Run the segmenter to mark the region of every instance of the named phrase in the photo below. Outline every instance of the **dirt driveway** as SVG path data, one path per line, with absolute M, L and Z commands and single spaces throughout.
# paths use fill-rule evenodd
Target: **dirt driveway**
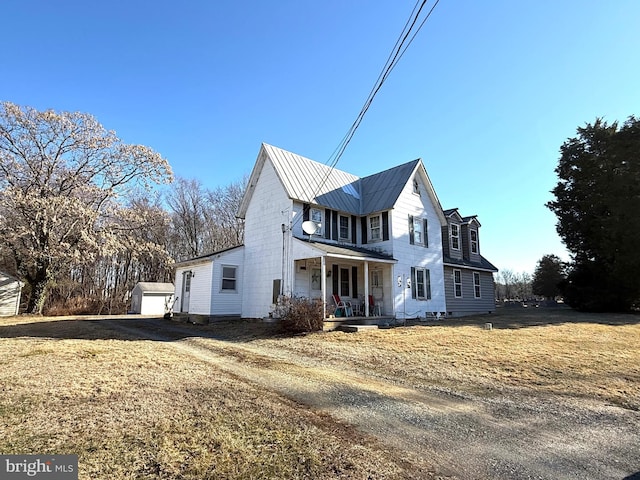
M 321 361 L 317 358 L 255 342 L 237 342 L 221 340 L 214 335 L 203 333 L 195 327 L 162 320 L 139 319 L 122 321 L 105 321 L 103 325 L 137 339 L 147 339 L 166 342 L 201 361 L 210 363 L 237 378 L 291 399 L 308 408 L 324 412 L 338 421 L 356 426 L 363 433 L 372 435 L 412 466 L 417 478 L 506 479 L 621 479 L 640 478 L 640 413 L 607 403 L 577 399 L 506 395 L 487 397 L 455 394 L 424 389 L 418 386 L 373 376 L 350 365 L 338 365 Z

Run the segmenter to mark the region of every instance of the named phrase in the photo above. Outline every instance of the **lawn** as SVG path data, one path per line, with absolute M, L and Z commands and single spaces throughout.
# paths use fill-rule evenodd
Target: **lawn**
M 372 439 L 331 417 L 240 379 L 165 342 L 133 339 L 108 329 L 99 321 L 19 317 L 0 320 L 0 453 L 78 453 L 81 479 L 168 478 L 200 479 L 211 478 L 404 478 L 410 475 L 405 465 Z M 439 324 L 418 325 L 352 334 L 329 332 L 291 337 L 276 334 L 270 325 L 245 323 L 189 326 L 193 337 L 202 336 L 203 342 L 224 339 L 230 350 L 244 346 L 270 353 L 284 363 L 298 361 L 336 366 L 420 389 L 430 389 L 472 397 L 489 397 L 510 393 L 541 396 L 566 396 L 608 403 L 632 410 L 640 410 L 640 317 L 627 315 L 587 315 L 564 310 L 502 310 L 496 316 L 448 320 Z M 493 323 L 492 331 L 481 328 L 487 320 Z

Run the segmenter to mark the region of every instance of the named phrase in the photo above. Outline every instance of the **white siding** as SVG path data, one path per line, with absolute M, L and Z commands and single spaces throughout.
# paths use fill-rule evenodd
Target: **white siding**
M 212 291 L 210 309 L 211 315 L 240 315 L 242 307 L 243 277 L 244 277 L 243 264 L 244 248 L 239 248 L 216 255 L 213 267 L 213 278 L 211 288 Z M 222 291 L 222 272 L 224 266 L 229 266 L 236 267 L 236 289 L 234 292 Z
M 172 301 L 173 295 L 157 294 L 144 294 L 141 299 L 140 313 L 144 315 L 164 315 L 167 310 L 165 306 Z
M 17 315 L 19 307 L 21 290 L 20 282 L 16 279 L 0 272 L 0 316 L 10 316 Z
M 282 278 L 283 262 L 283 242 L 285 249 L 285 257 L 290 257 L 291 233 L 288 229 L 292 218 L 292 202 L 287 196 L 271 162 L 267 159 L 258 179 L 249 205 L 246 212 L 244 241 L 245 249 L 242 301 L 242 318 L 261 318 L 267 316 L 272 308 L 273 280 Z M 285 292 L 290 294 L 293 271 L 291 258 L 285 258 L 286 265 L 284 283 Z M 284 236 L 281 227 L 282 223 L 287 229 Z
M 446 311 L 446 300 L 444 286 L 444 274 L 442 258 L 442 232 L 440 219 L 436 210 L 425 190 L 424 183 L 420 182 L 421 195 L 414 194 L 412 181 L 409 181 L 403 190 L 390 216 L 390 222 L 392 226 L 393 255 L 398 261 L 394 268 L 393 276 L 394 302 L 394 308 L 397 318 L 421 316 L 425 316 L 425 312 Z M 431 288 L 431 300 L 419 300 L 411 298 L 411 290 L 406 288 L 406 283 L 401 289 L 397 284 L 398 275 L 404 278 L 410 277 L 412 267 L 420 267 L 429 269 Z M 427 219 L 428 248 L 421 245 L 411 245 L 409 235 L 409 215 Z

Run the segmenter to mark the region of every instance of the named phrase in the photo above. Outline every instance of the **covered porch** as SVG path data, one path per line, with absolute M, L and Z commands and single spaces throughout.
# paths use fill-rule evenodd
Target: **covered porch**
M 364 248 L 340 244 L 333 244 L 304 239 L 294 238 L 293 253 L 292 294 L 296 296 L 322 300 L 323 304 L 324 317 L 328 323 L 382 322 L 391 321 L 395 318 L 395 308 L 393 300 L 393 265 L 397 262 L 389 255 Z

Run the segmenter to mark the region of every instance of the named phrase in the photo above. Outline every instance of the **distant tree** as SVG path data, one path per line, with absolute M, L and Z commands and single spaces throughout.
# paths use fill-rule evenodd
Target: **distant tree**
M 551 300 L 561 294 L 561 285 L 564 281 L 566 277 L 565 272 L 565 265 L 557 255 L 550 254 L 544 256 L 539 260 L 535 269 L 532 281 L 532 290 L 535 295 L 539 295 Z
M 92 265 L 105 255 L 118 251 L 125 216 L 131 218 L 131 213 L 123 209 L 122 201 L 132 189 L 139 187 L 149 189 L 155 184 L 171 181 L 171 169 L 166 160 L 147 146 L 124 144 L 112 131 L 107 131 L 91 114 L 42 111 L 5 102 L 0 104 L 0 249 L 4 258 L 10 255 L 15 261 L 15 269 L 30 288 L 28 312 L 41 313 L 50 286 L 62 276 L 68 277 L 70 271 L 81 272 L 84 266 Z M 138 231 L 144 231 L 144 217 L 136 219 Z
M 565 301 L 575 308 L 594 311 L 627 311 L 640 301 L 640 249 L 637 242 L 640 237 L 640 145 L 640 121 L 632 116 L 619 128 L 617 121 L 609 125 L 601 119 L 577 129 L 577 136 L 566 141 L 561 148 L 561 155 L 556 171 L 560 180 L 552 192 L 556 199 L 546 205 L 558 216 L 557 230 L 571 254 L 573 260 L 564 289 Z

